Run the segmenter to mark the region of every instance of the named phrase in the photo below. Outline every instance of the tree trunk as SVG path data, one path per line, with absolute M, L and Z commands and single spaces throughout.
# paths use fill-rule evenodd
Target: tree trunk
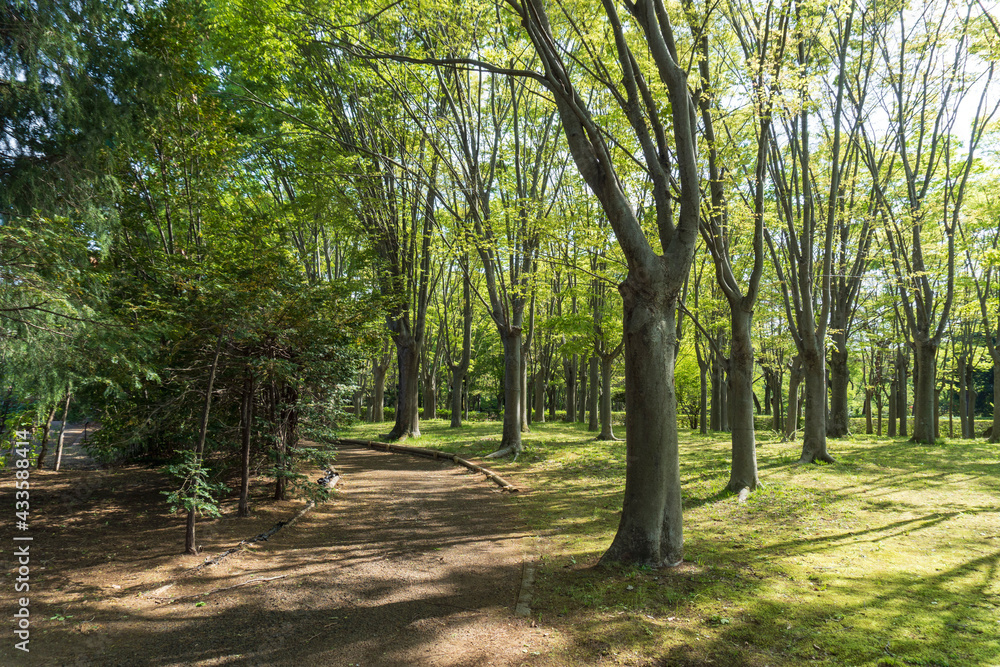
M 211 405 L 214 382 L 216 374 L 223 336 L 219 333 L 214 356 L 209 375 L 204 406 L 200 426 L 199 437 L 195 447 L 195 462 L 200 466 L 203 456 Z M 196 509 L 192 507 L 188 513 L 186 525 L 185 544 L 185 554 L 198 555 L 198 549 L 196 543 Z
M 522 451 L 521 428 L 521 343 L 522 333 L 520 328 L 514 327 L 500 330 L 504 351 L 505 368 L 504 379 L 504 403 L 503 430 L 500 445 L 496 451 L 490 454 L 485 458 L 498 458 L 512 453 L 516 456 Z
M 423 419 L 428 420 L 437 418 L 437 396 L 436 377 L 433 375 L 425 375 L 424 379 L 423 396 L 424 403 L 423 410 Z
M 40 450 L 37 462 L 37 469 L 43 469 L 44 461 L 47 451 L 48 441 L 52 423 L 57 407 L 57 403 L 54 402 L 51 407 L 42 428 L 42 436 L 40 446 Z
M 730 432 L 729 395 L 729 386 L 728 381 L 729 371 L 728 362 L 724 368 L 721 389 L 720 424 L 720 429 L 724 432 Z
M 64 445 L 67 425 L 68 412 L 72 396 L 68 386 L 62 414 L 62 420 L 60 430 L 60 434 L 57 443 L 57 447 L 54 466 L 54 470 L 58 472 L 60 468 Z
M 710 428 L 714 431 L 722 431 L 722 412 L 723 372 L 719 354 L 712 352 L 711 356 L 712 360 L 711 365 L 711 417 Z
M 375 423 L 380 423 L 384 421 L 384 395 L 385 381 L 387 369 L 382 367 L 376 362 L 373 372 L 373 389 L 372 412 L 372 421 Z
M 830 355 L 830 420 L 827 426 L 827 435 L 831 437 L 847 437 L 849 433 L 848 391 L 850 379 L 848 364 L 848 354 L 846 336 L 846 332 L 842 328 L 834 330 L 833 336 L 834 348 Z
M 462 410 L 463 386 L 465 379 L 466 369 L 462 368 L 453 368 L 452 373 L 451 417 L 450 428 L 458 428 L 462 426 Z
M 733 493 L 738 493 L 745 488 L 754 491 L 759 484 L 755 442 L 753 387 L 754 358 L 751 335 L 752 313 L 736 308 L 731 311 L 732 332 L 730 356 L 728 366 L 728 380 L 731 402 L 726 401 L 732 428 L 731 442 L 732 448 L 731 476 L 726 488 Z
M 565 405 L 566 413 L 564 421 L 569 423 L 576 422 L 575 410 L 576 406 L 576 381 L 577 375 L 578 355 L 575 354 L 564 363 L 566 390 Z
M 826 434 L 827 388 L 826 383 L 825 354 L 821 346 L 819 350 L 807 350 L 803 355 L 803 368 L 806 394 L 802 453 L 798 463 L 808 463 L 821 462 L 833 463 L 834 459 L 827 453 Z
M 934 426 L 934 432 L 935 440 L 940 439 L 940 412 L 939 408 L 940 402 L 940 393 L 941 389 L 935 381 L 934 398 L 934 410 L 933 414 Z
M 883 436 L 882 435 L 882 428 L 883 406 L 883 400 L 882 395 L 876 392 L 875 400 L 877 408 L 878 413 L 877 422 L 877 432 L 879 437 Z
M 908 352 L 904 354 L 904 350 L 901 347 L 897 352 L 896 366 L 897 388 L 897 415 L 899 418 L 899 425 L 898 436 L 904 436 L 908 435 L 908 429 L 907 425 L 909 409 L 907 394 Z
M 700 385 L 699 408 L 699 432 L 704 435 L 708 433 L 708 374 L 709 368 L 708 364 L 699 364 Z
M 795 355 L 792 360 L 790 367 L 788 403 L 788 408 L 785 421 L 785 429 L 784 434 L 786 440 L 793 440 L 798 429 L 799 401 L 799 386 L 803 378 L 801 356 Z
M 968 359 L 966 354 L 962 354 L 958 356 L 957 364 L 958 386 L 959 410 L 961 436 L 964 440 L 972 437 L 970 434 L 972 430 L 968 422 L 969 411 L 968 406 L 967 377 Z
M 527 363 L 528 349 L 521 348 L 519 358 L 519 364 L 520 368 L 518 376 L 518 380 L 520 385 L 519 398 L 519 417 L 521 424 L 521 432 L 530 432 L 529 417 L 528 392 L 528 372 Z
M 586 372 L 588 365 L 588 360 L 584 357 L 577 368 L 581 378 L 578 384 L 577 408 L 576 413 L 577 417 L 577 421 L 582 422 L 586 421 L 586 408 L 588 404 L 588 394 L 589 384 Z
M 973 440 L 976 436 L 975 427 L 975 416 L 976 394 L 974 382 L 974 366 L 970 363 L 966 369 L 967 376 L 966 381 L 967 403 L 968 416 L 967 419 L 969 426 L 969 438 Z
M 873 425 L 872 404 L 873 390 L 869 387 L 865 392 L 864 410 L 866 421 L 866 434 L 870 435 L 874 433 Z
M 596 354 L 590 356 L 589 367 L 589 384 L 590 388 L 588 394 L 588 431 L 595 432 L 599 430 L 599 417 L 598 413 L 599 393 L 599 379 L 600 375 L 599 366 L 599 360 Z
M 887 435 L 890 437 L 896 437 L 897 411 L 897 384 L 894 377 L 889 384 L 888 413 L 888 420 Z
M 394 427 L 387 437 L 392 440 L 410 437 L 420 437 L 419 427 L 418 391 L 419 385 L 419 366 L 420 352 L 417 341 L 406 332 L 393 335 L 397 352 L 399 386 Z
M 251 440 L 253 417 L 254 393 L 254 383 L 252 377 L 247 377 L 244 383 L 241 404 L 241 482 L 237 517 L 249 517 L 248 495 L 249 489 Z
M 930 341 L 914 339 L 916 365 L 914 401 L 914 420 L 912 442 L 932 445 L 935 441 L 935 415 L 936 411 L 935 398 L 937 345 Z
M 614 357 L 608 356 L 602 358 L 600 364 L 601 383 L 602 387 L 600 398 L 600 422 L 601 430 L 596 440 L 607 441 L 611 441 L 619 439 L 613 433 L 612 412 L 611 389 L 612 374 L 614 363 Z
M 656 566 L 673 566 L 681 563 L 683 540 L 675 385 L 674 380 L 676 340 L 676 299 L 666 296 L 677 292 L 666 289 L 667 285 L 640 281 L 631 275 L 620 287 L 624 303 L 624 320 L 623 324 L 626 376 L 626 406 L 627 460 L 623 507 L 619 525 L 612 544 L 602 557 L 602 561 L 644 563 Z
M 1000 442 L 1000 347 L 991 347 L 990 349 L 994 364 L 993 369 L 993 420 L 987 442 L 992 443 Z
M 545 380 L 545 373 L 540 369 L 536 373 L 534 379 L 535 386 L 534 391 L 534 421 L 538 423 L 545 423 L 545 397 L 547 388 Z
M 773 407 L 772 408 L 772 427 L 775 432 L 781 433 L 784 425 L 783 412 L 782 387 L 783 373 L 778 370 L 771 370 L 768 374 L 770 382 L 773 383 L 772 394 Z

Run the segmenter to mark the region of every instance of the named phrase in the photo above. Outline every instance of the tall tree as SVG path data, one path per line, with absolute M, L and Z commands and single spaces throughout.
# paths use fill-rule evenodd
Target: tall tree
M 602 1 L 601 27 L 615 46 L 616 64 L 609 66 L 595 58 L 591 63 L 595 77 L 585 81 L 563 58 L 570 43 L 586 38 L 572 28 L 580 23 L 552 25 L 546 6 L 538 0 L 509 0 L 543 65 L 544 74 L 540 77 L 554 96 L 571 153 L 580 172 L 603 207 L 626 259 L 629 274 L 620 286 L 624 302 L 624 334 L 626 389 L 626 478 L 623 510 L 616 536 L 601 560 L 674 565 L 682 560 L 682 528 L 677 425 L 674 379 L 677 301 L 691 265 L 698 234 L 701 198 L 694 102 L 666 6 L 659 0 L 644 0 L 628 6 L 631 25 L 626 29 L 614 1 Z M 630 129 L 629 140 L 637 143 L 653 193 L 659 254 L 646 236 L 639 218 L 623 189 L 605 127 L 599 125 L 585 96 L 591 84 L 597 84 L 624 115 Z M 653 96 L 650 73 L 666 88 L 670 112 L 669 121 Z M 638 55 L 625 34 L 641 38 L 643 53 Z M 676 221 L 673 202 L 676 195 L 681 203 Z M 666 141 L 672 129 L 674 142 Z
M 937 353 L 948 324 L 955 291 L 955 236 L 976 151 L 982 140 L 986 126 L 1000 108 L 1000 96 L 994 100 L 994 68 L 991 64 L 984 74 L 973 67 L 969 51 L 969 26 L 976 3 L 967 1 L 957 14 L 949 1 L 927 4 L 919 14 L 912 17 L 904 6 L 894 10 L 894 20 L 885 22 L 878 38 L 889 125 L 884 145 L 875 144 L 876 131 L 869 119 L 863 139 L 864 159 L 875 183 L 886 238 L 891 255 L 901 305 L 916 359 L 913 442 L 934 443 L 935 439 Z M 967 139 L 961 147 L 955 136 L 961 111 L 974 106 Z M 927 234 L 943 241 L 944 251 L 939 259 L 925 247 Z M 890 184 L 897 178 L 902 182 L 902 192 L 897 195 Z M 893 155 L 889 162 L 880 158 L 885 152 Z M 930 203 L 935 200 L 942 202 L 940 207 Z

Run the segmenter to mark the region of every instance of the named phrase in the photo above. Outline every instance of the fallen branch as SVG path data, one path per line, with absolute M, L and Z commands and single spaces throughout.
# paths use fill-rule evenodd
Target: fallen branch
M 407 453 L 432 458 L 436 460 L 449 460 L 468 469 L 473 472 L 484 474 L 488 479 L 496 484 L 504 491 L 513 493 L 519 491 L 520 489 L 498 475 L 493 471 L 485 467 L 480 466 L 454 454 L 428 449 L 381 442 L 349 439 L 338 439 L 333 442 L 361 446 L 368 448 L 388 452 Z
M 316 505 L 315 501 L 311 500 L 288 521 L 279 521 L 270 529 L 251 538 L 244 539 L 235 546 L 212 558 L 208 558 L 202 563 L 188 571 L 184 574 L 190 574 L 210 565 L 216 565 L 231 554 L 242 550 L 246 545 L 266 541 L 283 528 L 292 525 Z M 334 469 L 326 470 L 326 475 L 316 482 L 326 488 L 334 488 L 339 482 L 341 477 Z

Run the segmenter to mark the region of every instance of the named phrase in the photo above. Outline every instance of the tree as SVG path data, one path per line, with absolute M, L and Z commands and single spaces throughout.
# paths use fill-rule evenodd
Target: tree
M 690 0 L 686 6 L 693 38 L 698 46 L 700 87 L 694 92 L 700 107 L 708 155 L 710 207 L 702 216 L 701 235 L 715 265 L 717 281 L 729 304 L 730 320 L 730 351 L 726 366 L 728 372 L 727 415 L 731 432 L 732 455 L 731 476 L 726 488 L 731 492 L 754 491 L 758 485 L 754 418 L 753 387 L 755 359 L 751 337 L 753 309 L 757 299 L 764 266 L 763 235 L 767 154 L 774 97 L 782 64 L 787 32 L 787 10 L 778 12 L 777 25 L 771 25 L 772 3 L 766 5 L 763 17 L 754 15 L 752 10 L 736 8 L 729 20 L 740 40 L 747 61 L 756 63 L 756 75 L 751 84 L 756 119 L 757 148 L 751 181 L 753 226 L 752 239 L 752 265 L 744 291 L 734 272 L 733 238 L 723 179 L 724 167 L 720 156 L 713 115 L 713 100 L 719 100 L 719 91 L 714 88 L 709 59 L 709 35 L 705 23 L 693 13 Z
M 876 146 L 870 120 L 864 136 L 863 157 L 875 183 L 886 240 L 891 254 L 899 298 L 916 359 L 913 442 L 932 444 L 935 440 L 937 353 L 948 324 L 955 288 L 955 236 L 977 147 L 981 143 L 986 126 L 1000 106 L 1000 99 L 990 103 L 994 69 L 991 65 L 983 75 L 969 66 L 969 25 L 975 3 L 967 2 L 962 16 L 953 16 L 949 3 L 927 5 L 911 24 L 905 7 L 895 11 L 895 27 L 888 21 L 878 37 L 890 127 L 885 144 Z M 963 155 L 955 136 L 960 111 L 973 91 L 973 81 L 980 90 Z M 944 244 L 939 258 L 925 243 L 928 233 Z M 899 176 L 903 182 L 902 192 L 897 194 L 889 184 Z M 938 215 L 941 224 L 929 226 Z
M 831 291 L 834 227 L 845 166 L 842 151 L 842 126 L 844 122 L 844 96 L 846 88 L 846 59 L 852 33 L 855 7 L 850 5 L 841 16 L 828 8 L 817 8 L 799 3 L 794 8 L 794 65 L 801 82 L 794 91 L 784 118 L 782 138 L 775 131 L 771 132 L 772 178 L 777 197 L 779 219 L 785 224 L 780 236 L 781 256 L 771 233 L 766 235 L 773 262 L 783 289 L 783 299 L 789 327 L 801 361 L 806 394 L 801 463 L 834 461 L 827 451 L 826 433 L 827 392 L 826 341 L 832 304 Z M 820 27 L 827 12 L 835 23 L 832 47 L 836 60 L 832 90 L 833 108 L 827 123 L 831 136 L 827 195 L 824 201 L 814 167 L 810 120 L 817 115 L 808 84 L 820 52 Z
M 619 288 L 624 301 L 627 457 L 625 495 L 618 532 L 601 560 L 674 565 L 682 560 L 682 536 L 677 421 L 673 379 L 676 345 L 676 305 L 692 261 L 698 232 L 701 197 L 696 148 L 695 106 L 674 37 L 673 24 L 662 1 L 644 0 L 628 6 L 635 32 L 648 52 L 637 55 L 629 44 L 617 7 L 609 0 L 603 1 L 603 26 L 614 40 L 617 65 L 614 76 L 601 61 L 592 62 L 598 83 L 624 115 L 631 130 L 629 140 L 637 142 L 653 193 L 660 254 L 651 245 L 618 177 L 610 143 L 580 89 L 588 84 L 565 65 L 566 40 L 584 37 L 563 24 L 552 25 L 546 7 L 538 0 L 511 0 L 507 2 L 521 22 L 545 70 L 541 79 L 554 96 L 571 154 L 583 178 L 602 204 L 628 265 L 628 275 Z M 643 68 L 649 64 L 668 93 L 671 123 L 662 115 Z M 678 183 L 679 213 L 675 223 L 671 182 Z M 666 139 L 671 128 L 675 139 L 671 146 Z

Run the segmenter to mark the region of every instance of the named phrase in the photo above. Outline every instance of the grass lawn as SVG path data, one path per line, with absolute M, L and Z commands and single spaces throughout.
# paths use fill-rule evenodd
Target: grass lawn
M 1000 446 L 951 439 L 933 447 L 864 435 L 828 442 L 837 464 L 797 466 L 801 443 L 780 443 L 772 433 L 758 433 L 759 476 L 765 485 L 741 505 L 733 495 L 721 493 L 728 479 L 729 435 L 681 433 L 681 468 L 684 502 L 685 563 L 672 569 L 594 567 L 617 529 L 624 479 L 624 442 L 596 442 L 582 424 L 534 424 L 518 460 L 486 463 L 527 492 L 509 496 L 536 536 L 530 547 L 540 564 L 532 607 L 533 617 L 563 635 L 565 654 L 538 657 L 542 664 L 631 665 L 857 665 L 1000 666 Z M 478 422 L 453 431 L 444 420 L 421 421 L 422 437 L 410 443 L 478 458 L 496 449 L 501 424 Z M 345 437 L 374 439 L 392 426 L 363 424 L 344 432 Z

